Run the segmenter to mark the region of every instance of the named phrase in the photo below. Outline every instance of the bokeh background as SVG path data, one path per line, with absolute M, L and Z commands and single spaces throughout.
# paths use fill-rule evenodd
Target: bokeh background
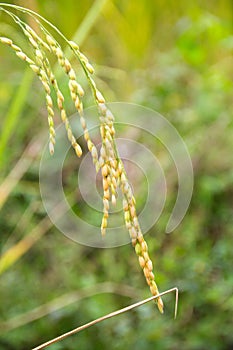
M 164 150 L 156 144 L 154 151 L 165 168 L 168 181 L 168 194 L 165 208 L 159 220 L 146 236 L 161 292 L 176 285 L 180 291 L 178 318 L 173 321 L 174 296 L 165 296 L 166 312 L 162 317 L 152 303 L 92 327 L 51 347 L 51 349 L 152 349 L 229 350 L 233 348 L 233 255 L 232 251 L 233 235 L 233 169 L 232 165 L 233 131 L 232 95 L 233 89 L 233 31 L 233 4 L 231 0 L 213 1 L 131 1 L 117 0 L 75 1 L 31 0 L 8 2 L 30 7 L 55 24 L 70 39 L 74 37 L 94 65 L 97 76 L 96 82 L 108 101 L 123 101 L 137 103 L 158 111 L 174 125 L 186 143 L 193 163 L 195 182 L 192 201 L 187 214 L 177 229 L 170 236 L 164 233 L 168 218 L 176 198 L 177 180 L 175 168 Z M 39 188 L 39 164 L 47 133 L 47 120 L 43 92 L 38 80 L 8 48 L 0 46 L 0 124 L 1 128 L 0 149 L 0 254 L 0 349 L 28 349 L 102 315 L 150 296 L 136 257 L 130 245 L 109 249 L 98 249 L 79 245 L 66 238 L 50 223 L 42 204 Z M 0 14 L 0 34 L 12 38 L 24 47 L 25 39 L 9 18 Z M 72 192 L 77 180 L 69 174 L 75 173 L 78 166 L 76 158 L 71 156 L 67 166 L 66 190 Z M 139 184 L 135 190 L 140 205 L 144 193 Z M 60 74 L 60 82 L 65 86 L 66 80 Z M 68 105 L 69 114 L 73 113 L 73 107 Z M 87 96 L 86 104 L 91 105 L 91 101 Z

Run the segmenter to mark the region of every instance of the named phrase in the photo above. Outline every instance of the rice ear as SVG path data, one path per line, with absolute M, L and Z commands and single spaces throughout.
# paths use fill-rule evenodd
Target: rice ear
M 33 48 L 34 55 L 34 59 L 29 58 L 27 54 L 9 38 L 5 37 L 0 37 L 0 42 L 10 47 L 20 59 L 26 62 L 29 66 L 38 76 L 42 84 L 45 94 L 46 106 L 48 114 L 49 136 L 49 150 L 52 155 L 54 152 L 55 138 L 54 117 L 54 104 L 51 95 L 51 87 L 55 90 L 58 109 L 67 132 L 67 136 L 78 157 L 82 156 L 82 151 L 81 147 L 77 142 L 68 119 L 64 105 L 64 97 L 60 89 L 57 81 L 52 71 L 46 51 L 48 51 L 55 55 L 59 64 L 68 77 L 68 85 L 71 99 L 80 116 L 80 123 L 84 133 L 84 138 L 91 155 L 97 171 L 101 168 L 103 191 L 103 215 L 101 227 L 101 233 L 105 236 L 107 227 L 109 214 L 110 200 L 114 206 L 117 200 L 117 189 L 120 189 L 123 195 L 123 210 L 126 228 L 127 228 L 138 259 L 151 293 L 155 296 L 159 294 L 153 271 L 153 265 L 149 256 L 148 247 L 142 234 L 137 215 L 135 198 L 122 161 L 119 156 L 115 140 L 114 116 L 105 104 L 105 99 L 103 95 L 98 89 L 93 77 L 94 69 L 87 58 L 80 50 L 77 44 L 69 40 L 53 25 L 45 19 L 30 10 L 13 5 L 1 4 L 7 8 L 13 8 L 30 14 L 36 20 L 42 31 L 44 38 L 40 37 L 29 25 L 25 23 L 10 11 L 0 8 L 11 16 L 16 23 L 20 26 L 28 40 L 29 45 Z M 91 138 L 88 130 L 83 108 L 84 90 L 78 81 L 76 73 L 70 61 L 65 56 L 61 46 L 53 36 L 43 25 L 40 20 L 45 22 L 58 33 L 63 40 L 68 44 L 73 51 L 74 55 L 79 61 L 86 75 L 89 84 L 92 90 L 94 100 L 98 108 L 100 124 L 100 134 L 102 142 L 99 157 L 96 145 Z M 163 314 L 163 302 L 160 295 L 156 300 L 159 311 Z

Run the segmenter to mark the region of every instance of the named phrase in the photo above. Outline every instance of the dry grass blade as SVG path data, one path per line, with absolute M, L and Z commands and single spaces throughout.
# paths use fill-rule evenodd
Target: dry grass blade
M 7 250 L 0 258 L 0 276 L 4 272 L 22 256 L 28 251 L 29 251 L 34 244 L 45 235 L 52 226 L 53 225 L 48 216 L 46 216 L 39 222 L 37 226 L 35 226 L 29 234 L 16 244 Z M 53 213 L 58 214 L 58 217 L 62 217 L 66 211 L 62 203 L 58 203 L 53 209 Z
M 79 332 L 92 326 L 103 321 L 124 313 L 141 306 L 149 302 L 169 293 L 174 292 L 176 293 L 175 307 L 175 311 L 174 315 L 175 319 L 177 314 L 178 298 L 178 288 L 176 287 L 166 291 L 136 303 L 131 305 L 124 308 L 108 314 L 92 321 L 76 328 L 55 338 L 32 349 L 33 350 L 39 350 L 43 349 L 64 339 Z

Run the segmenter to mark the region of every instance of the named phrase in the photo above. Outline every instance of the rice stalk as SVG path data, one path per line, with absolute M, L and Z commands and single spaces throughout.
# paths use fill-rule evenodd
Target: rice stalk
M 14 5 L 4 4 L 0 3 L 0 8 L 10 15 L 13 19 L 21 28 L 34 52 L 34 60 L 30 58 L 25 52 L 10 39 L 5 37 L 0 37 L 0 42 L 9 46 L 21 60 L 25 61 L 29 66 L 38 76 L 44 88 L 48 115 L 49 133 L 49 145 L 50 153 L 53 154 L 55 141 L 54 116 L 54 106 L 51 94 L 51 85 L 56 92 L 58 109 L 60 110 L 61 118 L 66 127 L 68 139 L 75 150 L 78 157 L 82 156 L 82 151 L 73 134 L 64 106 L 64 97 L 59 87 L 55 76 L 52 71 L 46 51 L 51 52 L 56 58 L 68 78 L 68 85 L 71 99 L 80 117 L 80 123 L 84 133 L 84 137 L 96 168 L 97 173 L 101 168 L 103 191 L 103 216 L 101 226 L 101 233 L 105 236 L 108 223 L 110 201 L 115 206 L 117 198 L 117 189 L 119 188 L 123 195 L 123 208 L 126 228 L 129 232 L 132 244 L 138 257 L 139 263 L 142 269 L 148 285 L 153 296 L 157 296 L 159 292 L 153 271 L 153 265 L 148 252 L 148 247 L 141 230 L 136 211 L 136 202 L 122 161 L 119 156 L 115 141 L 114 117 L 110 110 L 106 106 L 104 97 L 97 87 L 93 77 L 94 75 L 94 69 L 87 58 L 80 50 L 79 46 L 74 42 L 69 40 L 53 25 L 45 19 L 31 10 Z M 68 58 L 66 57 L 60 44 L 51 33 L 42 23 L 42 21 L 55 30 L 71 49 L 74 55 L 78 60 L 85 74 L 92 91 L 93 97 L 98 109 L 100 124 L 100 134 L 102 142 L 99 156 L 96 146 L 90 137 L 84 113 L 83 103 L 84 95 L 84 91 L 78 80 L 77 75 Z M 6 10 L 5 7 L 19 10 L 32 16 L 39 26 L 43 34 L 43 39 L 27 24 L 22 21 L 10 11 Z M 161 297 L 155 298 L 160 312 L 163 313 L 163 303 Z

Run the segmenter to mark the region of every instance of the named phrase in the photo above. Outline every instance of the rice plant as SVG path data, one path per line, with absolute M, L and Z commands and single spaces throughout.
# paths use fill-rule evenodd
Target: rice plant
M 65 99 L 58 82 L 56 75 L 53 70 L 50 60 L 51 55 L 55 57 L 59 65 L 68 78 L 68 86 L 71 100 L 80 117 L 80 124 L 83 130 L 84 138 L 96 169 L 96 173 L 100 171 L 102 176 L 103 196 L 103 216 L 101 226 L 101 235 L 106 236 L 107 232 L 110 205 L 115 205 L 117 200 L 117 191 L 119 188 L 123 196 L 123 207 L 125 224 L 128 231 L 140 265 L 142 269 L 147 283 L 153 296 L 157 296 L 159 293 L 155 278 L 153 271 L 153 265 L 149 255 L 148 247 L 141 230 L 136 209 L 136 201 L 122 160 L 119 155 L 116 144 L 115 139 L 114 116 L 107 106 L 103 95 L 96 85 L 94 77 L 94 68 L 75 42 L 69 40 L 52 24 L 44 18 L 29 9 L 10 4 L 0 3 L 0 8 L 5 14 L 9 15 L 22 31 L 27 41 L 29 53 L 25 52 L 21 47 L 10 38 L 6 36 L 0 37 L 0 41 L 3 45 L 7 45 L 38 77 L 41 82 L 44 92 L 48 118 L 49 142 L 49 149 L 52 156 L 56 150 L 56 138 L 54 121 L 55 105 L 56 104 L 60 113 L 61 119 L 65 126 L 68 138 L 78 158 L 82 156 L 82 149 L 75 137 L 72 130 L 64 103 Z M 92 92 L 93 99 L 97 107 L 99 122 L 99 128 L 101 139 L 101 145 L 100 152 L 97 151 L 97 147 L 91 137 L 88 130 L 84 107 L 85 101 L 85 92 L 79 81 L 79 77 L 70 61 L 66 56 L 61 43 L 62 41 L 68 45 L 74 56 L 78 61 L 85 75 Z M 19 16 L 15 14 L 16 11 L 29 15 L 36 22 L 39 29 L 37 32 Z M 163 314 L 163 302 L 161 297 L 155 298 L 159 311 Z M 57 34 L 60 40 L 55 39 L 53 32 Z M 51 92 L 55 92 L 55 102 Z

